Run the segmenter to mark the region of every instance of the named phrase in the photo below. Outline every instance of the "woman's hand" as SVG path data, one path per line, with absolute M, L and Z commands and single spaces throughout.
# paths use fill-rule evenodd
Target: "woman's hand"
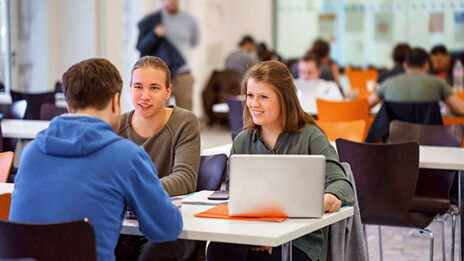
M 329 213 L 337 211 L 341 206 L 341 201 L 333 194 L 329 193 L 325 193 L 324 196 L 324 212 L 328 212 Z
M 252 249 L 250 250 L 257 251 L 267 251 L 267 252 L 270 256 L 272 253 L 272 247 L 261 246 L 261 247 L 250 248 Z

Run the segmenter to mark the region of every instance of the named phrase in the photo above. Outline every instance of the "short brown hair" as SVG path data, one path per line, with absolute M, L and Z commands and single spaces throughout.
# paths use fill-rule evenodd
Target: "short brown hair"
M 392 53 L 392 55 L 394 62 L 400 64 L 404 63 L 407 52 L 410 51 L 411 48 L 410 48 L 409 44 L 405 43 L 400 43 L 396 45 Z
M 406 57 L 406 62 L 409 68 L 416 68 L 421 69 L 425 67 L 425 66 L 429 61 L 429 56 L 427 52 L 422 48 L 414 48 L 407 52 Z
M 62 85 L 67 104 L 73 112 L 78 109 L 91 107 L 100 110 L 104 109 L 116 93 L 121 93 L 122 89 L 122 79 L 118 71 L 115 66 L 105 59 L 100 59 L 94 58 L 90 59 L 84 60 L 70 67 L 62 76 Z
M 321 59 L 314 53 L 310 52 L 306 54 L 305 55 L 301 60 L 307 63 L 313 61 L 315 62 L 317 68 L 320 68 L 321 66 Z
M 158 69 L 164 72 L 166 77 L 165 83 L 167 88 L 170 86 L 171 82 L 170 80 L 171 76 L 169 68 L 165 62 L 160 58 L 153 56 L 144 56 L 137 60 L 132 69 L 131 74 L 131 85 L 132 83 L 132 74 L 136 69 L 143 68 L 149 68 Z
M 308 53 L 311 52 L 315 54 L 321 59 L 325 57 L 329 54 L 330 50 L 330 46 L 328 42 L 322 39 L 317 39 L 313 44 L 312 48 L 308 52 Z
M 247 86 L 248 80 L 253 79 L 257 82 L 264 83 L 271 85 L 278 96 L 281 107 L 281 125 L 284 131 L 291 132 L 291 133 L 300 132 L 305 127 L 309 125 L 316 125 L 313 117 L 307 113 L 303 111 L 298 99 L 295 85 L 291 74 L 286 65 L 278 61 L 266 61 L 254 65 L 246 74 L 242 82 L 242 94 L 246 96 L 247 90 Z M 258 126 L 253 123 L 252 117 L 248 109 L 245 107 L 243 114 L 244 125 L 243 129 L 258 129 Z

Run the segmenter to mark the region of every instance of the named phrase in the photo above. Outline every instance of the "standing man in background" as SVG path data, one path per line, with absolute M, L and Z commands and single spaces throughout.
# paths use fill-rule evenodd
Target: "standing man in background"
M 194 80 L 188 64 L 188 59 L 191 49 L 197 45 L 199 36 L 197 22 L 193 16 L 179 10 L 179 0 L 161 0 L 163 7 L 161 10 L 144 18 L 139 24 L 139 35 L 137 44 L 137 48 L 141 53 L 141 57 L 149 55 L 158 57 L 165 61 L 169 68 L 172 74 L 172 93 L 175 97 L 176 105 L 184 108 L 190 110 L 192 109 L 193 84 Z

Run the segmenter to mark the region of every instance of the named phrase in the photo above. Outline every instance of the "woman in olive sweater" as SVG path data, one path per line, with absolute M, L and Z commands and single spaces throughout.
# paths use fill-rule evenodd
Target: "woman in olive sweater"
M 302 110 L 297 97 L 296 90 L 291 74 L 285 65 L 276 61 L 268 61 L 257 64 L 250 69 L 243 80 L 242 89 L 242 94 L 246 95 L 246 107 L 244 111 L 244 130 L 235 138 L 230 154 L 321 154 L 327 158 L 324 204 L 324 212 L 335 212 L 343 205 L 353 204 L 355 200 L 353 188 L 344 173 L 336 152 L 327 139 L 325 135 L 315 123 L 313 117 Z M 263 246 L 238 245 L 213 242 L 208 246 L 207 259 L 212 261 L 219 260 L 280 260 L 281 249 Z M 293 241 L 292 255 L 294 260 L 327 260 L 329 228 L 327 227 L 301 237 Z

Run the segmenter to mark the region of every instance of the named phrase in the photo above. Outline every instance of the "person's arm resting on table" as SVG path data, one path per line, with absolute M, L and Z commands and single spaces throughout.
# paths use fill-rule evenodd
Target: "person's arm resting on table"
M 310 143 L 311 154 L 325 155 L 326 159 L 326 181 L 324 199 L 324 212 L 335 212 L 343 205 L 351 205 L 355 203 L 354 191 L 352 186 L 343 171 L 342 166 L 334 162 L 339 162 L 337 153 L 333 147 L 328 141 L 320 129 L 316 135 L 312 135 Z
M 182 133 L 180 134 L 175 146 L 175 156 L 171 174 L 162 178 L 161 179 L 161 183 L 170 196 L 184 195 L 195 191 L 197 182 L 200 157 L 200 139 L 199 124 L 193 113 L 191 118 L 184 120 L 188 121 L 182 129 Z
M 127 187 L 127 207 L 134 211 L 139 223 L 139 230 L 150 240 L 158 242 L 169 241 L 177 239 L 182 230 L 183 223 L 181 214 L 176 206 L 172 204 L 169 196 L 163 189 L 157 175 L 157 173 L 151 160 L 144 150 L 140 148 L 139 152 L 135 159 L 130 167 L 131 171 L 128 175 L 130 175 L 126 189 Z
M 448 105 L 452 112 L 452 113 L 460 116 L 464 116 L 464 101 L 461 99 L 455 94 L 452 95 L 445 99 L 445 103 Z

